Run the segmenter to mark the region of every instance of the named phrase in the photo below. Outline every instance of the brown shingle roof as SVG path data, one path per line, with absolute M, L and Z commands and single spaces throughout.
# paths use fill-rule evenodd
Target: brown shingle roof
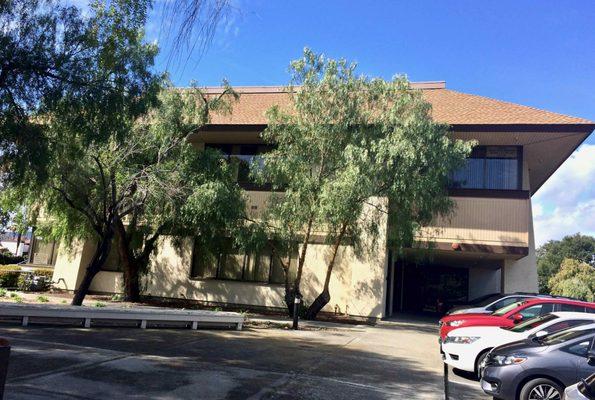
M 443 83 L 431 83 L 412 84 L 421 90 L 426 100 L 432 104 L 433 110 L 433 117 L 437 121 L 453 125 L 502 125 L 506 124 L 535 125 L 547 124 L 558 125 L 579 124 L 591 125 L 595 123 L 585 119 L 568 116 L 512 103 L 469 94 L 462 93 L 445 88 Z M 267 123 L 265 112 L 274 105 L 289 109 L 291 100 L 281 87 L 245 87 L 236 89 L 240 94 L 240 99 L 233 104 L 233 111 L 231 115 L 213 115 L 211 124 L 218 125 L 263 125 Z M 208 88 L 207 91 L 212 93 L 217 92 L 217 88 Z

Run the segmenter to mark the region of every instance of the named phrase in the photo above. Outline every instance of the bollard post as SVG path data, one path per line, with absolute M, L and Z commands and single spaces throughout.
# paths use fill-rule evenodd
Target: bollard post
M 448 369 L 448 365 L 445 363 L 443 363 L 443 367 L 444 387 L 444 398 L 445 400 L 449 400 L 449 380 L 448 373 L 449 375 Z
M 299 311 L 301 300 L 300 294 L 296 294 L 294 298 L 293 317 L 293 330 L 298 330 Z

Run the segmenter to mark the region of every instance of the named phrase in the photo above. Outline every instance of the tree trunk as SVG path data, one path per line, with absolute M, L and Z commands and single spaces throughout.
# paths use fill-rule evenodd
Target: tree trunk
M 81 306 L 84 299 L 88 292 L 93 279 L 95 276 L 101 269 L 108 257 L 110 252 L 113 235 L 113 230 L 109 229 L 100 240 L 92 259 L 86 269 L 86 271 L 82 281 L 77 289 L 70 305 Z
M 302 249 L 298 260 L 298 264 L 296 274 L 296 279 L 294 280 L 293 287 L 290 287 L 289 282 L 289 266 L 285 271 L 286 279 L 286 283 L 284 299 L 289 313 L 289 318 L 294 316 L 295 297 L 301 296 L 300 289 L 301 278 L 305 261 L 306 253 L 310 238 L 313 222 L 313 218 L 311 217 L 308 222 L 307 227 L 302 244 Z
M 330 302 L 331 298 L 329 290 L 330 280 L 338 251 L 342 240 L 345 234 L 347 226 L 348 225 L 344 224 L 335 242 L 332 257 L 328 265 L 322 292 L 317 297 L 313 303 L 309 307 L 305 315 L 305 319 L 311 320 L 315 320 L 319 312 Z
M 131 250 L 129 238 L 121 220 L 116 221 L 118 251 L 123 272 L 124 284 L 124 300 L 130 302 L 138 302 L 140 298 L 139 265 Z

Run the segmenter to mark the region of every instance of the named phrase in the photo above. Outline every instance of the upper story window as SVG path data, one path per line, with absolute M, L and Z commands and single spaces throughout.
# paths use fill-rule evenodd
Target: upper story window
M 479 146 L 473 149 L 472 153 L 466 162 L 465 166 L 451 174 L 451 178 L 450 187 L 460 189 L 478 189 L 501 190 L 522 190 L 522 147 L 518 146 Z
M 250 169 L 252 165 L 257 166 L 257 167 L 263 163 L 262 154 L 263 154 L 270 150 L 271 146 L 260 144 L 207 144 L 206 147 L 216 149 L 224 153 L 229 161 L 237 163 L 237 179 L 240 184 L 255 184 L 250 176 Z

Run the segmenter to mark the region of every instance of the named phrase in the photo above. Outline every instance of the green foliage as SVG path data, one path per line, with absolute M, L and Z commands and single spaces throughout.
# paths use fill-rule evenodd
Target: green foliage
M 372 251 L 372 245 L 378 236 L 382 219 L 388 215 L 391 226 L 389 237 L 392 246 L 398 248 L 411 245 L 415 232 L 437 214 L 447 214 L 452 206 L 446 191 L 449 172 L 461 165 L 471 148 L 471 144 L 449 139 L 449 127 L 436 123 L 431 119 L 431 108 L 419 91 L 411 89 L 406 78 L 397 77 L 390 81 L 356 75 L 356 66 L 343 60 L 328 59 L 307 49 L 302 58 L 291 63 L 292 80 L 288 90 L 292 109 L 274 107 L 267 112 L 269 123 L 263 134 L 264 141 L 276 145 L 274 150 L 264 155 L 264 168 L 254 170 L 260 182 L 271 184 L 280 194 L 273 197 L 269 209 L 268 224 L 274 227 L 274 234 L 285 243 L 308 242 L 310 232 L 325 232 L 325 242 L 337 244 L 346 240 L 359 251 Z M 300 264 L 295 290 L 299 291 Z M 302 260 L 308 246 L 302 246 Z M 363 244 L 362 237 L 371 238 Z
M 22 272 L 18 278 L 17 286 L 19 290 L 26 292 L 37 291 L 46 291 L 51 288 L 52 282 L 53 271 L 45 269 L 36 269 L 31 272 Z
M 0 297 L 5 297 L 7 293 L 7 290 L 4 288 L 0 287 Z
M 106 307 L 105 303 L 99 302 L 95 302 L 94 305 L 94 307 L 101 308 Z
M 576 298 L 591 302 L 595 302 L 595 267 L 583 262 L 576 260 L 567 258 L 563 260 L 557 273 L 550 278 L 548 283 L 551 290 L 551 294 Z
M 5 250 L 0 250 L 0 265 L 4 265 L 15 264 L 22 262 L 25 259 L 21 256 L 16 256 L 9 252 L 8 250 L 4 249 Z
M 592 262 L 592 257 L 595 253 L 595 237 L 585 235 L 577 234 L 567 236 L 560 240 L 553 240 L 549 241 L 537 249 L 537 262 L 539 289 L 541 293 L 550 293 L 551 288 L 548 281 L 557 273 L 563 260 L 568 258 L 580 261 L 586 263 Z
M 37 297 L 37 301 L 41 303 L 45 303 L 49 302 L 49 299 L 45 296 L 44 296 L 41 295 Z
M 0 265 L 0 287 L 8 288 L 12 288 L 17 287 L 20 273 L 20 267 L 16 265 Z

